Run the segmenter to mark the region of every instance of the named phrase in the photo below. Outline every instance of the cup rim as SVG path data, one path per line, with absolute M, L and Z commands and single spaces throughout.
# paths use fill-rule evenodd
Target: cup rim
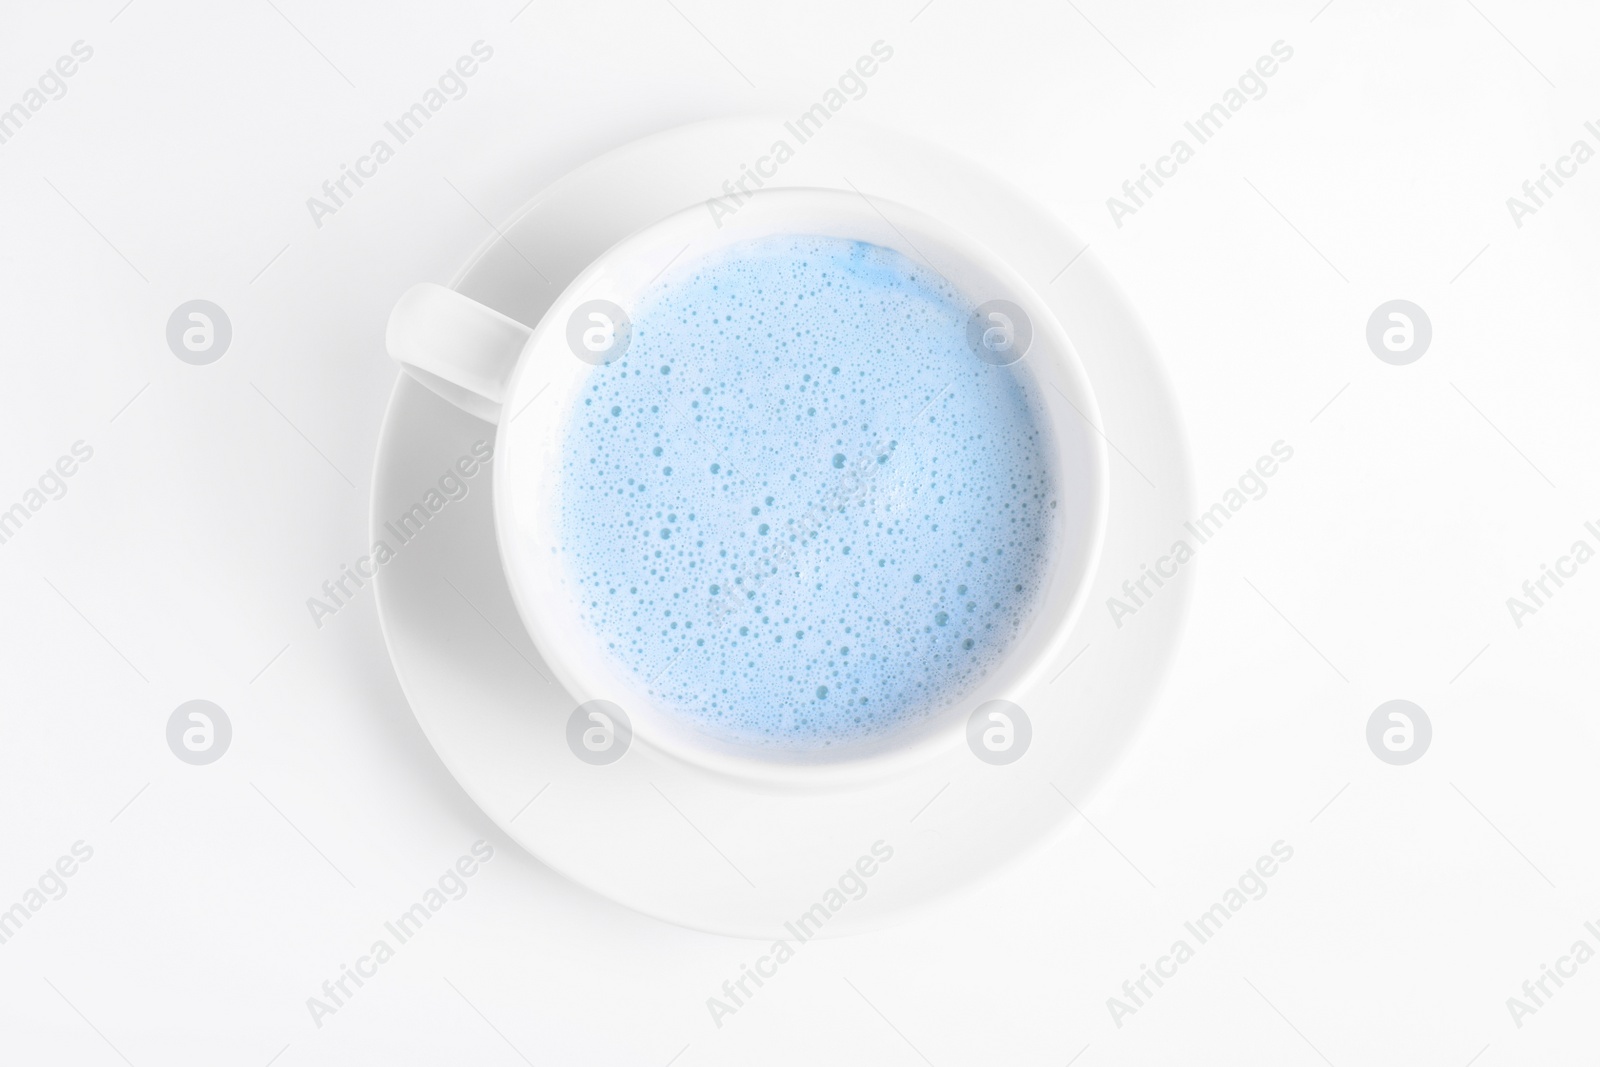
M 758 786 L 805 789 L 866 786 L 890 779 L 934 760 L 963 741 L 969 712 L 992 698 L 1013 696 L 1036 688 L 1041 672 L 1057 658 L 1081 615 L 1100 564 L 1109 512 L 1109 456 L 1099 429 L 1099 412 L 1092 386 L 1066 330 L 1044 298 L 1008 262 L 962 231 L 917 209 L 889 200 L 830 188 L 788 187 L 758 190 L 740 203 L 741 209 L 758 200 L 763 206 L 867 203 L 897 235 L 899 230 L 881 208 L 889 208 L 958 249 L 963 260 L 1005 280 L 1005 292 L 1023 306 L 1035 323 L 1036 341 L 1040 329 L 1052 334 L 1050 348 L 1058 372 L 1074 387 L 1078 402 L 1067 401 L 1092 432 L 1082 435 L 1090 492 L 1075 502 L 1087 512 L 1084 543 L 1078 552 L 1077 578 L 1043 642 L 1026 663 L 1013 667 L 1011 680 L 999 686 L 983 683 L 930 714 L 933 725 L 899 741 L 889 734 L 878 749 L 836 759 L 786 760 L 762 758 L 759 751 L 678 738 L 671 729 L 653 729 L 652 719 L 669 717 L 648 703 L 641 713 L 628 706 L 633 741 L 687 766 Z M 521 621 L 560 685 L 569 692 L 606 691 L 574 677 L 560 640 L 537 605 L 529 603 L 530 584 L 520 579 L 519 570 L 530 565 L 518 551 L 508 467 L 512 449 L 503 446 L 513 417 L 536 399 L 522 397 L 539 353 L 563 327 L 572 304 L 606 271 L 674 230 L 704 228 L 693 217 L 716 202 L 709 200 L 690 205 L 630 233 L 588 263 L 550 304 L 523 344 L 506 384 L 493 462 L 494 524 L 503 570 Z M 1053 433 L 1059 432 L 1062 415 L 1040 412 Z M 714 247 L 726 247 L 740 239 L 735 233 Z M 1035 622 L 1043 614 L 1043 601 L 1033 609 Z M 996 667 L 1010 663 L 1009 651 Z M 1052 571 L 1066 561 L 1052 559 Z M 619 682 L 612 690 L 633 686 Z

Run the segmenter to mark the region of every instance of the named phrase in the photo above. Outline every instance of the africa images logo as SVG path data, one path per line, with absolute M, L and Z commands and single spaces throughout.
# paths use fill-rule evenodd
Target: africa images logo
M 409 942 L 440 912 L 451 902 L 463 899 L 470 889 L 469 883 L 495 855 L 494 846 L 481 838 L 441 873 L 434 883 L 424 890 L 420 897 L 394 919 L 383 923 L 387 937 L 380 936 L 373 941 L 366 953 L 356 957 L 353 966 L 340 962 L 338 976 L 323 981 L 319 996 L 314 994 L 306 999 L 306 1006 L 315 1028 L 322 1029 L 328 1016 L 338 1014 L 367 982 L 378 976 L 381 967 L 394 958 L 397 948 Z
M 821 898 L 793 920 L 784 923 L 784 929 L 795 938 L 794 945 L 782 938 L 773 942 L 769 952 L 757 958 L 754 967 L 741 963 L 741 974 L 736 978 L 725 980 L 721 988 L 722 997 L 707 997 L 706 1004 L 713 1023 L 720 1030 L 726 1017 L 737 1013 L 768 980 L 777 975 L 779 966 L 794 958 L 797 948 L 816 936 L 827 922 L 851 902 L 861 900 L 868 893 L 868 882 L 894 855 L 894 848 L 881 839 L 870 845 L 870 855 L 862 855 L 822 894 Z
M 470 45 L 470 55 L 461 55 L 439 75 L 434 86 L 428 87 L 419 98 L 393 120 L 384 122 L 384 128 L 394 141 L 392 146 L 386 138 L 376 138 L 364 154 L 357 156 L 353 166 L 341 162 L 339 175 L 323 182 L 320 196 L 307 197 L 306 206 L 316 229 L 322 228 L 326 217 L 337 214 L 367 182 L 378 175 L 380 167 L 393 159 L 398 148 L 416 136 L 426 124 L 450 102 L 462 99 L 470 91 L 468 82 L 494 55 L 494 48 L 481 39 Z
M 1270 455 L 1263 455 L 1237 479 L 1237 486 L 1226 490 L 1219 501 L 1213 504 L 1192 521 L 1182 524 L 1195 541 L 1181 537 L 1174 541 L 1167 553 L 1155 559 L 1154 568 L 1141 562 L 1141 575 L 1122 583 L 1122 596 L 1107 597 L 1106 608 L 1117 629 L 1121 629 L 1126 618 L 1135 615 L 1152 601 L 1162 587 L 1179 573 L 1179 568 L 1194 558 L 1199 548 L 1213 538 L 1231 518 L 1252 501 L 1258 501 L 1268 494 L 1268 482 L 1294 455 L 1294 449 L 1281 439 L 1271 446 Z
M 381 537 L 374 542 L 369 553 L 358 558 L 352 564 L 341 564 L 339 575 L 322 583 L 322 596 L 307 597 L 306 605 L 316 629 L 321 629 L 325 618 L 333 616 L 355 598 L 356 594 L 377 575 L 379 568 L 396 557 L 399 550 L 419 535 L 429 522 L 450 503 L 464 499 L 470 491 L 470 480 L 491 462 L 493 446 L 481 438 L 472 444 L 469 455 L 463 455 L 440 475 L 435 486 L 430 486 L 421 499 L 395 519 L 384 523 L 384 530 L 394 538 L 394 544 Z

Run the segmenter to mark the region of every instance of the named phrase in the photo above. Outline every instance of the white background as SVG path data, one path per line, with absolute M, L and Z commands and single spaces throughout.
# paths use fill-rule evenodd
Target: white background
M 18 1063 L 936 1063 L 1512 1064 L 1593 1062 L 1600 963 L 1589 964 L 1517 1028 L 1505 1001 L 1600 921 L 1593 665 L 1600 566 L 1585 568 L 1519 630 L 1504 603 L 1600 518 L 1594 361 L 1600 161 L 1590 163 L 1519 229 L 1504 202 L 1600 120 L 1599 12 L 1577 3 L 1483 0 L 1025 4 L 951 0 L 763 6 L 695 0 L 568 4 L 145 0 L 43 5 L 11 1 L 0 32 L 0 107 L 10 106 L 78 39 L 95 55 L 0 151 L 0 509 L 12 505 L 80 438 L 95 455 L 0 551 L 0 909 L 81 839 L 95 854 L 0 952 L 0 1057 Z M 564 881 L 505 841 L 457 787 L 416 728 L 387 661 L 369 594 L 315 630 L 304 600 L 362 548 L 376 434 L 396 372 L 381 347 L 386 310 L 410 282 L 447 279 L 488 234 L 540 186 L 608 147 L 687 121 L 730 114 L 799 113 L 879 38 L 896 49 L 853 115 L 916 133 L 987 163 L 1057 211 L 1121 280 L 1163 349 L 1184 413 L 1200 500 L 1213 501 L 1280 438 L 1296 456 L 1203 553 L 1188 635 L 1151 728 L 1063 841 L 980 891 L 890 931 L 813 944 L 720 1029 L 704 1006 L 753 946 L 644 919 Z M 480 837 L 497 849 L 471 886 L 319 1029 L 304 1003 Z M 495 59 L 338 214 L 315 227 L 304 203 L 479 38 Z M 1119 1029 L 1105 1005 L 1278 839 L 1295 855 L 1225 930 Z M 1280 39 L 1295 56 L 1147 205 L 1117 228 L 1104 203 Z M 198 696 L 226 708 L 236 735 L 221 762 L 197 769 L 174 759 L 163 734 L 173 708 Z M 1406 768 L 1380 763 L 1363 737 L 1373 707 L 1400 696 L 1426 708 L 1436 732 L 1428 754 Z M 218 364 L 186 366 L 165 345 L 167 315 L 196 296 L 226 308 L 235 338 Z M 1366 349 L 1367 315 L 1394 297 L 1426 308 L 1435 340 L 1419 363 L 1393 368 Z

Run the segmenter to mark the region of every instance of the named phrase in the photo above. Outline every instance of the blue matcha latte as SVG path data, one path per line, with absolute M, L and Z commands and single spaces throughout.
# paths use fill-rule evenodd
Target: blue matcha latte
M 1051 553 L 1058 495 L 1036 382 L 1024 369 L 981 362 L 966 344 L 971 304 L 938 275 L 887 248 L 835 238 L 779 236 L 739 244 L 665 275 L 633 307 L 633 333 L 624 358 L 592 371 L 566 416 L 558 517 L 561 556 L 591 635 L 658 708 L 713 738 L 802 751 L 882 736 L 937 712 L 970 693 L 1001 659 L 1035 611 Z

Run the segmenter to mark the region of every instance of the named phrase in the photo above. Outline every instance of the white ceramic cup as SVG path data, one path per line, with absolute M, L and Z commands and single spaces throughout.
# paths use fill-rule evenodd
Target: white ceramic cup
M 1065 710 L 1036 704 L 1091 586 L 1104 534 L 1109 485 L 1098 411 L 1086 377 L 1059 321 L 1022 277 L 985 247 L 920 212 L 888 201 L 835 190 L 794 188 L 759 191 L 731 214 L 702 203 L 661 220 L 614 245 L 576 277 L 533 329 L 437 284 L 422 283 L 406 291 L 392 311 L 386 332 L 387 351 L 405 370 L 448 401 L 498 426 L 493 475 L 494 514 L 500 552 L 515 604 L 533 643 L 575 704 L 604 699 L 626 710 L 634 741 L 705 770 L 777 785 L 851 785 L 889 776 L 966 742 L 968 717 L 979 705 L 998 698 L 1024 706 L 1034 723 Z M 661 708 L 607 655 L 578 611 L 574 587 L 554 546 L 561 544 L 555 505 L 561 494 L 560 451 L 569 408 L 597 363 L 606 362 L 628 327 L 595 303 L 601 300 L 625 312 L 668 267 L 687 264 L 734 243 L 773 235 L 821 235 L 886 246 L 941 274 L 978 309 L 994 300 L 1009 302 L 1001 318 L 975 318 L 974 334 L 983 333 L 986 362 L 1012 364 L 1006 372 L 1030 377 L 1050 444 L 1050 459 L 1060 501 L 1043 589 L 1033 616 L 976 690 L 899 733 L 813 753 L 742 746 L 717 740 Z

